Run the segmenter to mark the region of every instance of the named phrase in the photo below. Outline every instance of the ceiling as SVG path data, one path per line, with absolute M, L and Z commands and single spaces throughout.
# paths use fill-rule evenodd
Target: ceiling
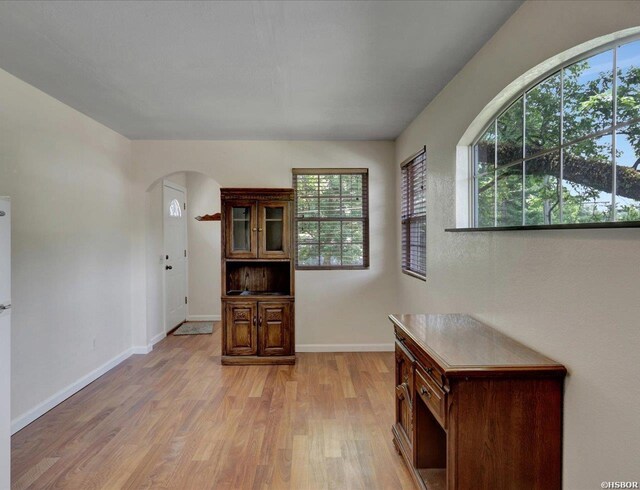
M 467 1 L 310 2 L 258 1 L 216 2 L 170 1 L 0 2 L 0 67 L 12 74 L 131 139 L 394 139 L 521 4 L 521 0 Z

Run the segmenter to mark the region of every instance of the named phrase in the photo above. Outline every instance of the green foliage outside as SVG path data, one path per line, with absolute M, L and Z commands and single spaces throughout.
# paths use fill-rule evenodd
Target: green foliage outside
M 526 224 L 551 224 L 561 222 L 560 206 L 564 223 L 598 222 L 613 220 L 614 170 L 616 177 L 616 220 L 640 220 L 640 74 L 640 41 L 618 47 L 616 72 L 617 124 L 627 124 L 616 130 L 615 170 L 612 156 L 613 132 L 606 131 L 614 125 L 613 76 L 613 50 L 608 51 L 571 65 L 552 75 L 529 91 L 510 106 L 482 136 L 475 147 L 478 226 L 508 226 Z M 562 126 L 564 143 L 579 140 L 559 150 Z M 563 182 L 561 181 L 561 150 Z
M 297 175 L 297 207 L 296 211 L 297 223 L 298 264 L 302 266 L 362 266 L 364 261 L 363 180 L 363 176 L 355 174 L 342 175 L 338 174 L 332 175 Z

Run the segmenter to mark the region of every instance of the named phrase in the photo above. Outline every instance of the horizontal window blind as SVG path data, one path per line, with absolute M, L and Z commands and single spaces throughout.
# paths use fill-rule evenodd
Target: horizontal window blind
M 369 215 L 368 192 L 368 169 L 364 168 L 334 169 L 302 168 L 293 170 L 293 186 L 296 192 L 296 208 L 295 213 L 296 269 L 360 269 L 369 267 Z
M 402 179 L 402 203 L 401 210 L 402 232 L 402 271 L 422 278 L 426 278 L 426 194 L 425 190 L 426 168 L 426 151 L 423 147 L 421 151 L 403 163 L 401 167 Z

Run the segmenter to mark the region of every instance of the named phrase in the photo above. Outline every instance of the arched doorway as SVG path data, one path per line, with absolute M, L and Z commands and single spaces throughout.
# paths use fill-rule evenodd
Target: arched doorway
M 151 346 L 163 339 L 167 333 L 184 321 L 220 321 L 220 226 L 218 222 L 200 221 L 195 217 L 220 212 L 219 183 L 203 173 L 191 171 L 181 171 L 169 174 L 158 179 L 146 190 L 146 231 L 147 338 Z M 171 224 L 184 222 L 184 229 Z M 174 233 L 184 233 L 184 238 L 173 236 Z M 183 296 L 185 302 L 181 305 L 177 303 Z M 184 278 L 180 273 L 184 267 Z

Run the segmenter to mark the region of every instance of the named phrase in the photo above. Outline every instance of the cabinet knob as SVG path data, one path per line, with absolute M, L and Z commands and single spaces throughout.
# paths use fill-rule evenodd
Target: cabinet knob
M 261 232 L 263 231 L 263 228 L 258 228 L 258 231 Z
M 431 392 L 424 387 L 421 387 L 420 391 L 421 395 L 425 395 L 428 397 L 426 398 L 431 398 Z
M 255 316 L 253 316 L 253 325 L 255 326 L 257 322 L 257 317 Z
M 252 231 L 255 231 L 253 232 L 257 231 L 257 228 L 254 227 L 253 229 L 252 227 Z

